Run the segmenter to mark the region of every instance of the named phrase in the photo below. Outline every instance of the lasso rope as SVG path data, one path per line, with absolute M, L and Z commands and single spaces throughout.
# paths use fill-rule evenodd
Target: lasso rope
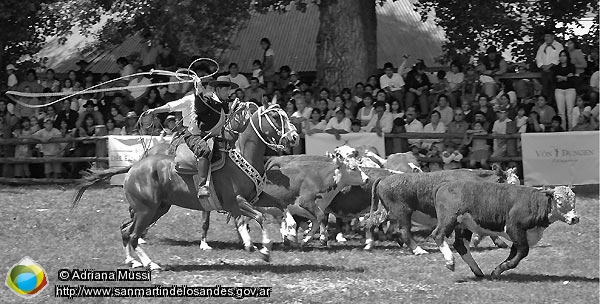
M 208 58 L 198 58 L 191 63 L 188 68 L 179 69 L 174 72 L 165 70 L 157 70 L 153 69 L 149 72 L 142 72 L 119 77 L 115 79 L 107 81 L 79 91 L 73 92 L 34 93 L 21 92 L 15 91 L 7 91 L 6 94 L 10 99 L 25 107 L 32 108 L 41 108 L 49 106 L 78 95 L 116 91 L 120 91 L 130 89 L 135 89 L 152 87 L 193 82 L 195 90 L 197 91 L 202 79 L 211 77 L 218 73 L 219 69 L 219 65 L 215 60 Z M 94 89 L 126 78 L 138 77 L 143 75 L 153 75 L 174 76 L 178 81 L 156 83 L 128 86 Z M 216 71 L 206 76 L 199 77 L 192 69 L 193 64 L 201 60 L 207 60 L 213 62 L 217 67 Z M 12 96 L 33 98 L 40 97 L 49 97 L 66 96 L 48 103 L 37 105 L 28 104 Z

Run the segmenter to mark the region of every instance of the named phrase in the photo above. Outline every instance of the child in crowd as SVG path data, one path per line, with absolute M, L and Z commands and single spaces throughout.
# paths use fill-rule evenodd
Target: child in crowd
M 428 152 L 426 156 L 426 157 L 431 158 L 438 158 L 440 157 L 440 153 L 439 149 L 437 145 L 433 145 Z M 439 171 L 442 170 L 442 166 L 437 162 L 430 162 L 429 165 L 429 172 Z
M 14 138 L 19 138 L 23 139 L 32 137 L 33 133 L 31 129 L 30 121 L 27 117 L 23 117 L 20 122 L 20 123 L 16 125 L 13 134 Z M 32 156 L 31 146 L 26 144 L 27 145 L 17 145 L 15 148 L 15 158 L 24 158 Z M 14 169 L 14 173 L 15 177 L 29 177 L 31 176 L 29 164 L 15 164 Z
M 507 124 L 512 121 L 507 117 L 507 111 L 501 108 L 497 113 L 498 119 L 494 123 L 492 130 L 493 134 L 507 134 Z M 507 148 L 507 139 L 493 139 L 493 150 L 492 157 L 502 157 L 506 156 Z
M 572 112 L 572 116 L 570 120 L 570 123 L 569 130 L 571 130 L 577 125 L 579 118 L 580 114 L 581 114 L 585 111 L 590 111 L 590 113 L 592 109 L 590 106 L 586 106 L 586 101 L 582 98 L 585 96 L 579 95 L 578 95 L 576 99 L 576 105 L 573 109 Z
M 469 167 L 472 168 L 476 168 L 477 163 L 479 163 L 483 169 L 490 169 L 487 163 L 489 156 L 489 146 L 486 139 L 475 138 L 471 135 L 484 135 L 488 134 L 484 127 L 482 123 L 477 121 L 473 123 L 473 130 L 467 130 L 468 138 L 467 144 L 470 144 Z
M 518 131 L 518 133 L 525 133 L 526 131 L 528 117 L 524 114 L 526 114 L 526 110 L 524 105 L 520 105 L 517 109 L 517 114 L 515 118 L 516 123 L 516 127 Z
M 44 128 L 40 130 L 32 135 L 44 142 L 41 146 L 41 150 L 44 158 L 49 158 L 59 156 L 61 148 L 59 143 L 48 143 L 49 140 L 55 138 L 62 138 L 61 132 L 57 129 L 53 127 L 53 121 L 47 118 L 44 122 Z M 44 171 L 47 178 L 59 178 L 61 173 L 61 163 L 56 162 L 54 163 L 44 163 Z
M 445 147 L 445 151 L 441 152 L 441 157 L 444 164 L 443 167 L 444 170 L 449 170 L 458 169 L 462 168 L 460 161 L 463 159 L 463 155 L 456 149 L 456 144 L 452 141 L 447 141 Z
M 361 132 L 361 121 L 357 119 L 354 119 L 350 121 L 352 121 L 351 128 L 351 132 L 353 133 L 357 133 Z
M 562 119 L 560 116 L 556 115 L 552 118 L 551 123 L 551 124 L 549 128 L 545 129 L 545 132 L 562 132 L 566 131 L 562 128 L 561 123 L 562 125 Z
M 264 84 L 264 80 L 262 68 L 261 69 L 262 64 L 260 60 L 254 60 L 252 66 L 252 77 L 254 77 L 258 78 L 260 84 Z

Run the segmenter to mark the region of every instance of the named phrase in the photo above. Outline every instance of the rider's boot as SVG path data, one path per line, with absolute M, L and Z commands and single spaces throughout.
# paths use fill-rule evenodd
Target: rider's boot
M 210 166 L 210 160 L 206 158 L 197 158 L 198 180 L 198 192 L 197 194 L 198 198 L 203 198 L 209 196 L 210 192 L 208 182 L 208 177 Z

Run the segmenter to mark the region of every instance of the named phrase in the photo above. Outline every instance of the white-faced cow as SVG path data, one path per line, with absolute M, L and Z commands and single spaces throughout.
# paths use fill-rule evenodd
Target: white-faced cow
M 561 186 L 545 191 L 529 187 L 471 181 L 456 181 L 445 183 L 440 186 L 434 194 L 434 204 L 437 217 L 437 226 L 432 233 L 434 239 L 445 259 L 447 268 L 454 271 L 454 257 L 445 239 L 454 231 L 455 235 L 454 247 L 476 276 L 481 277 L 483 273 L 469 252 L 468 243 L 471 237 L 471 233 L 477 233 L 481 235 L 501 235 L 513 242 L 508 258 L 493 270 L 492 277 L 497 277 L 504 271 L 515 268 L 523 258 L 527 257 L 530 247 L 535 245 L 541 238 L 545 229 L 553 222 L 561 221 L 571 225 L 578 223 L 579 218 L 575 210 L 575 195 L 569 187 Z

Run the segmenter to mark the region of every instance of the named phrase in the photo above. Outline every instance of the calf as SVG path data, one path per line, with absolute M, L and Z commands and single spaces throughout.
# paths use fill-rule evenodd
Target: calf
M 465 241 L 469 241 L 472 233 L 477 233 L 483 235 L 502 235 L 513 242 L 508 258 L 494 269 L 490 276 L 497 278 L 504 271 L 515 268 L 521 260 L 527 256 L 530 246 L 534 246 L 541 238 L 545 228 L 555 221 L 562 221 L 570 225 L 578 223 L 579 218 L 575 210 L 575 195 L 569 187 L 560 186 L 550 190 L 543 191 L 529 187 L 472 181 L 456 181 L 442 184 L 433 194 L 435 211 L 437 215 L 437 226 L 432 233 L 434 239 L 445 259 L 447 268 L 454 272 L 454 259 L 451 251 L 445 239 L 454 231 L 455 235 L 454 247 L 477 277 L 482 277 L 483 273 L 471 255 Z
M 461 169 L 411 174 L 395 174 L 375 181 L 372 189 L 371 210 L 367 220 L 363 220 L 363 225 L 368 229 L 378 225 L 388 218 L 388 209 L 390 219 L 399 221 L 400 229 L 400 235 L 402 242 L 406 244 L 414 254 L 428 253 L 417 245 L 411 234 L 411 217 L 415 211 L 419 211 L 433 218 L 436 217 L 434 202 L 434 195 L 441 184 L 458 180 L 470 180 L 487 181 L 493 183 L 499 182 L 499 178 L 494 171 Z M 379 206 L 375 212 L 375 205 Z

